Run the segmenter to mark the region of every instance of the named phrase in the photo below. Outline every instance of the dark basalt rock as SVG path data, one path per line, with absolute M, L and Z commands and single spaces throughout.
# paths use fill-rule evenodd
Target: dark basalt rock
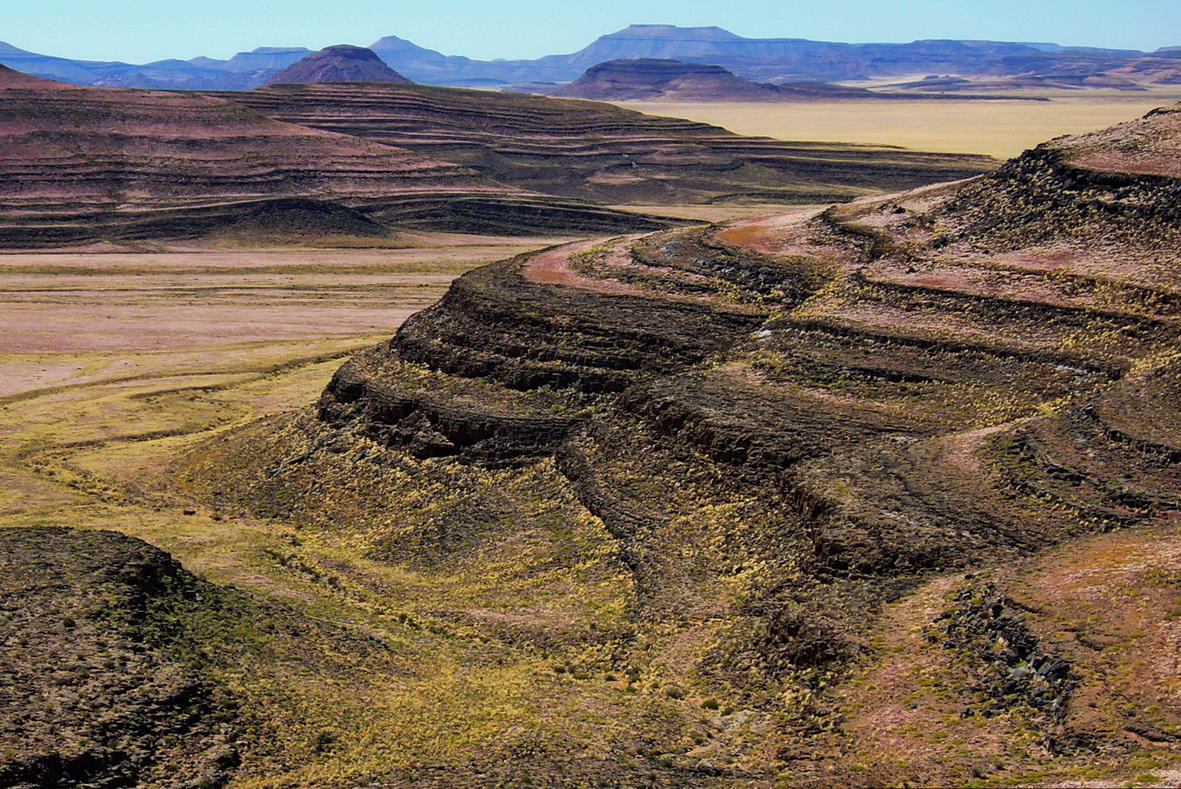
M 1026 625 L 1022 611 L 1010 600 L 1000 595 L 992 584 L 986 583 L 964 589 L 955 596 L 957 607 L 941 614 L 928 629 L 928 639 L 941 642 L 944 648 L 964 652 L 978 662 L 980 676 L 974 689 L 984 700 L 978 706 L 966 708 L 961 714 L 965 716 L 980 715 L 991 717 L 1023 705 L 1036 711 L 1040 719 L 1038 725 L 1046 734 L 1042 743 L 1051 753 L 1073 744 L 1053 735 L 1061 726 L 1075 681 L 1068 660 L 1045 650 Z
M 112 532 L 46 528 L 0 528 L 0 728 L 5 750 L 0 763 L 0 786 L 19 788 L 60 786 L 133 787 L 216 787 L 226 784 L 238 763 L 236 711 L 227 695 L 173 652 L 176 637 L 169 619 L 175 611 L 208 601 L 214 589 L 185 571 L 171 556 L 137 540 Z
M 438 304 L 409 319 L 391 344 L 401 358 L 455 375 L 494 379 L 516 390 L 550 387 L 593 393 L 621 391 L 640 373 L 669 373 L 697 362 L 752 330 L 763 319 L 756 313 L 632 295 L 611 295 L 538 283 L 526 279 L 520 272 L 529 259 L 522 258 L 473 271 L 460 278 Z
M 1168 155 L 1175 113 L 1144 120 L 1166 142 L 1146 148 L 1147 174 L 1123 165 L 1127 144 L 1058 141 L 980 179 L 803 214 L 668 231 L 546 250 L 467 273 L 436 305 L 408 320 L 395 337 L 341 367 L 315 409 L 256 442 L 268 456 L 235 472 L 287 512 L 306 511 L 319 528 L 349 528 L 350 519 L 398 507 L 379 488 L 362 491 L 339 513 L 323 490 L 363 479 L 439 471 L 518 473 L 531 486 L 544 475 L 544 489 L 497 500 L 496 524 L 513 523 L 524 497 L 560 497 L 596 517 L 616 548 L 611 557 L 632 575 L 635 623 L 726 623 L 695 667 L 738 693 L 757 693 L 776 682 L 836 673 L 862 648 L 867 620 L 887 596 L 939 571 L 1012 561 L 1077 535 L 1140 523 L 1181 507 L 1178 424 L 1176 249 L 1180 228 Z M 986 613 L 971 602 L 948 631 L 957 648 L 976 649 L 1003 636 L 1006 646 L 976 657 L 999 668 L 989 698 L 1016 698 L 1054 724 L 1071 674 L 1009 615 Z M 398 542 L 398 561 L 476 554 L 493 492 L 474 484 L 471 510 L 454 505 L 443 524 L 414 526 L 456 538 Z M 296 461 L 328 480 L 316 501 L 304 495 Z
M 998 164 L 989 157 L 926 153 L 868 146 L 790 142 L 737 135 L 722 128 L 688 120 L 647 115 L 605 104 L 499 92 L 464 90 L 421 85 L 355 84 L 279 85 L 246 92 L 217 94 L 277 120 L 368 139 L 435 159 L 465 165 L 498 182 L 549 195 L 613 204 L 676 204 L 756 200 L 765 202 L 810 203 L 848 200 L 869 188 L 893 191 L 988 172 Z

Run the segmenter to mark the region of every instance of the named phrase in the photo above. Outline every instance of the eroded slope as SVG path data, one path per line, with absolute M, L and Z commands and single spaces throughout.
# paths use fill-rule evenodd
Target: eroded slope
M 0 739 L 6 747 L 0 763 L 0 784 L 11 787 L 78 786 L 225 786 L 241 759 L 239 739 L 243 733 L 235 700 L 177 652 L 185 638 L 176 618 L 201 608 L 216 609 L 217 588 L 196 579 L 165 553 L 115 532 L 78 532 L 63 528 L 0 529 L 0 644 Z
M 1107 133 L 1048 143 L 984 177 L 828 209 L 560 247 L 477 270 L 459 279 L 441 302 L 408 321 L 395 338 L 353 359 L 336 374 L 314 411 L 227 438 L 186 460 L 179 478 L 220 503 L 286 517 L 360 555 L 440 579 L 459 573 L 511 591 L 495 613 L 446 603 L 431 614 L 582 671 L 627 675 L 629 692 L 720 713 L 712 727 L 663 729 L 662 761 L 688 779 L 702 770 L 733 781 L 849 782 L 870 764 L 877 783 L 1007 780 L 1041 764 L 1052 781 L 1102 751 L 1119 774 L 1142 741 L 1107 730 L 1141 725 L 1136 713 L 1089 731 L 1081 704 L 1109 704 L 1118 667 L 1079 675 L 1050 636 L 1006 614 L 1014 604 L 994 587 L 972 587 L 954 600 L 948 584 L 904 598 L 932 575 L 1014 563 L 1076 537 L 1136 525 L 1153 528 L 1181 507 L 1177 421 L 1177 179 L 1168 173 L 1178 114 L 1165 111 Z M 982 721 L 1002 714 L 1015 728 L 988 730 L 1003 742 L 982 765 L 971 753 L 938 746 L 897 751 L 841 688 L 858 666 L 881 666 L 889 657 L 870 624 L 888 602 L 896 600 L 975 667 L 964 675 L 929 673 Z M 1152 744 L 1178 744 L 1174 697 L 1156 694 Z M 627 782 L 630 768 L 620 762 L 609 776 Z M 648 720 L 628 724 L 638 733 L 656 731 Z M 587 740 L 573 751 L 601 757 Z
M 390 227 L 410 225 L 519 234 L 542 228 L 597 232 L 622 228 L 667 226 L 642 217 L 546 198 L 494 182 L 471 169 L 375 142 L 271 120 L 228 100 L 192 94 L 77 87 L 35 78 L 0 68 L 0 171 L 7 185 L 0 203 L 0 246 L 37 248 L 111 240 L 195 238 L 269 211 L 300 223 L 299 211 L 312 210 L 330 219 L 328 230 L 344 235 L 388 235 Z M 282 200 L 296 200 L 294 209 Z

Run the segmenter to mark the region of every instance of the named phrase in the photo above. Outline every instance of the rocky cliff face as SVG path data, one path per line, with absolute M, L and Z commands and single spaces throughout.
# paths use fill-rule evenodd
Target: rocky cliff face
M 281 70 L 267 79 L 264 85 L 299 83 L 372 82 L 397 83 L 409 83 L 407 79 L 387 65 L 372 50 L 349 45 L 335 45 L 316 52 Z
M 859 655 L 875 655 L 866 621 L 932 573 L 1008 564 L 1067 540 L 1128 525 L 1165 523 L 1181 507 L 1176 356 L 1181 343 L 1175 270 L 1181 221 L 1176 211 L 1178 112 L 1166 109 L 1109 132 L 1049 142 L 988 176 L 827 209 L 559 247 L 476 271 L 460 279 L 442 301 L 407 322 L 395 338 L 353 359 L 337 373 L 314 410 L 281 425 L 260 426 L 193 460 L 187 472 L 196 483 L 215 466 L 222 497 L 364 542 L 374 558 L 421 568 L 462 566 L 477 573 L 507 546 L 503 524 L 516 524 L 532 541 L 535 500 L 573 502 L 603 526 L 615 553 L 595 561 L 629 576 L 627 628 L 658 657 L 621 635 L 610 643 L 630 660 L 657 660 L 676 676 L 788 720 L 796 759 L 845 770 L 826 748 L 857 748 L 857 740 L 824 739 L 842 726 L 831 687 Z M 1076 705 L 1069 666 L 1029 632 L 1006 597 L 970 591 L 945 618 L 946 648 L 984 665 L 977 690 L 993 688 L 999 709 L 1029 709 L 1023 723 L 1052 753 L 1096 748 L 1087 699 L 1106 698 L 1101 669 L 1087 669 Z M 953 781 L 943 762 L 919 760 L 888 780 Z M 1136 750 L 1135 728 L 1105 734 L 1102 748 Z M 1175 698 L 1154 690 L 1150 704 L 1181 721 Z M 436 485 L 437 502 L 426 511 L 417 484 Z

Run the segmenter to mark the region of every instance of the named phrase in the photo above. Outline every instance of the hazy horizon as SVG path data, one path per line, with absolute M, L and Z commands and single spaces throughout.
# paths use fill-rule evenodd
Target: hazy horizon
M 341 42 L 365 46 L 391 34 L 445 54 L 482 59 L 526 59 L 577 51 L 597 38 L 634 24 L 666 24 L 688 27 L 718 26 L 746 38 L 799 38 L 857 43 L 901 43 L 923 39 L 966 39 L 1033 42 L 1151 51 L 1181 43 L 1181 4 L 1173 0 L 1131 0 L 1117 5 L 1097 0 L 994 0 L 965 7 L 940 0 L 900 0 L 887 4 L 873 0 L 833 0 L 823 5 L 761 0 L 701 10 L 668 0 L 607 1 L 573 7 L 530 0 L 510 0 L 494 6 L 469 0 L 439 0 L 428 5 L 392 7 L 388 0 L 342 0 L 330 6 L 309 0 L 289 0 L 281 4 L 244 0 L 208 0 L 200 4 L 163 4 L 155 0 L 114 0 L 101 4 L 69 0 L 42 0 L 34 6 L 0 8 L 0 40 L 29 51 L 66 58 L 143 63 L 172 58 L 185 59 L 201 56 L 223 59 L 260 47 L 306 47 L 313 50 Z

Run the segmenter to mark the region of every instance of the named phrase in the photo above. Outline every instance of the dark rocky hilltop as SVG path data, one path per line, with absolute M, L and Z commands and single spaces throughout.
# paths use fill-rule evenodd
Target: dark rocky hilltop
M 213 502 L 298 522 L 306 532 L 422 578 L 485 578 L 544 591 L 494 609 L 431 602 L 429 616 L 544 661 L 582 698 L 577 721 L 599 721 L 609 734 L 571 734 L 542 700 L 530 747 L 493 766 L 446 764 L 447 775 L 555 776 L 608 785 L 651 785 L 790 786 L 1022 784 L 1061 785 L 1096 769 L 1124 784 L 1143 771 L 1145 748 L 1164 755 L 1181 740 L 1181 706 L 1175 693 L 1178 521 L 1181 504 L 1181 328 L 1176 270 L 1181 239 L 1181 106 L 1111 130 L 1046 143 L 982 177 L 829 208 L 564 246 L 485 267 L 460 278 L 441 302 L 408 321 L 393 339 L 355 357 L 338 371 L 314 408 L 221 437 L 187 460 L 177 478 Z M 615 699 L 664 711 L 628 716 L 624 746 Z M 440 785 L 426 764 L 399 777 L 400 785 Z
M 373 82 L 404 83 L 411 82 L 391 68 L 371 50 L 351 45 L 334 45 L 311 54 L 279 71 L 267 79 L 264 85 L 299 83 Z
M 200 649 L 179 624 L 182 617 L 214 613 L 224 603 L 219 590 L 188 573 L 168 555 L 140 541 L 112 532 L 84 532 L 61 528 L 0 529 L 0 711 L 0 740 L 5 746 L 0 762 L 0 786 L 13 787 L 86 786 L 224 786 L 240 761 L 241 724 L 236 718 L 236 703 L 191 656 Z
M 238 777 L 281 768 L 285 752 L 324 750 L 327 736 L 299 730 L 299 719 L 273 720 L 260 700 L 298 676 L 338 677 L 361 663 L 366 671 L 387 675 L 391 668 L 389 647 L 373 635 L 310 617 L 298 607 L 257 598 L 237 588 L 211 583 L 186 570 L 174 557 L 144 542 L 113 531 L 38 526 L 0 529 L 0 773 L 0 785 L 8 789 L 41 789 L 45 787 L 102 787 L 106 789 L 217 789 Z

